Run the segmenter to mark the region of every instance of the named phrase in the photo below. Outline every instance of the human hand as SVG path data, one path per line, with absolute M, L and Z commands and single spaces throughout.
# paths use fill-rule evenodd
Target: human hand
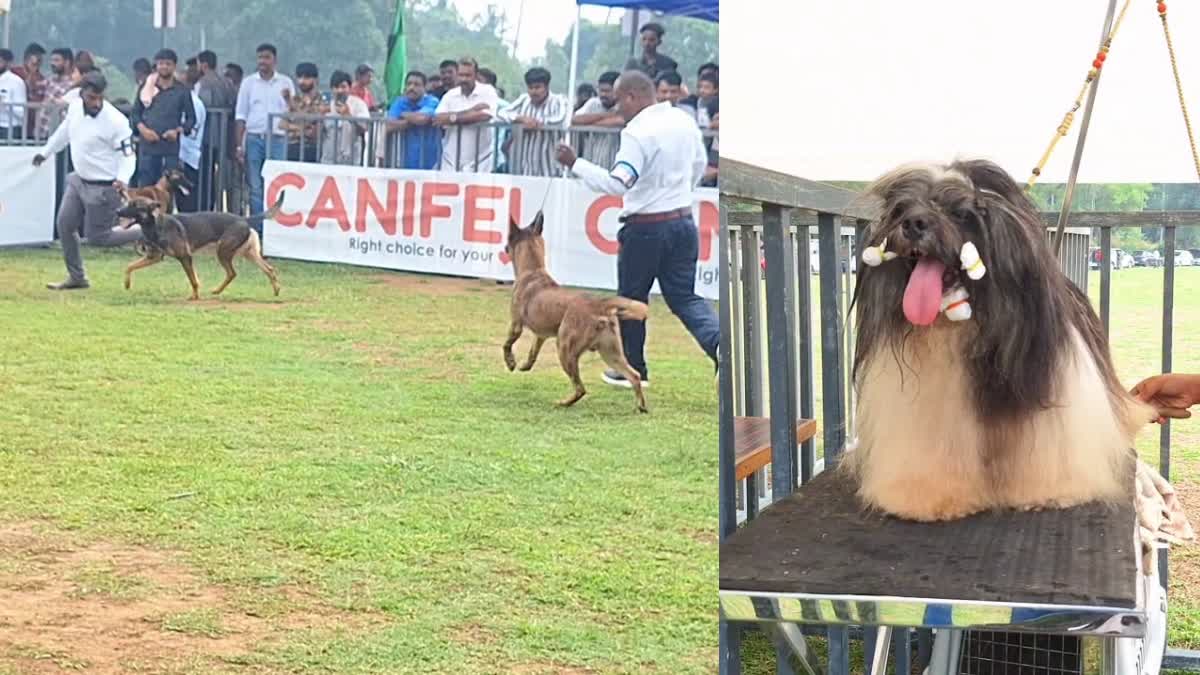
M 245 146 L 238 146 L 236 149 L 236 158 L 239 163 L 244 164 L 245 162 Z
M 126 186 L 124 182 L 120 180 L 113 180 L 112 187 L 121 193 L 124 193 L 126 189 Z
M 1160 417 L 1159 421 L 1163 422 L 1166 418 L 1185 419 L 1191 417 L 1191 412 L 1187 409 L 1200 401 L 1200 376 L 1195 375 L 1169 373 L 1152 377 L 1144 380 L 1134 387 L 1131 393 L 1138 399 L 1155 407 Z
M 556 151 L 556 158 L 559 163 L 569 168 L 572 168 L 577 159 L 576 153 L 571 146 L 564 144 L 558 144 Z
M 165 141 L 169 142 L 173 142 L 178 139 L 180 134 L 179 130 L 175 129 L 172 129 L 165 132 L 162 137 Z
M 281 93 L 283 99 L 290 104 L 291 96 L 291 90 L 284 89 Z
M 155 131 L 144 124 L 139 124 L 139 131 L 143 140 L 149 143 L 156 143 L 161 140 L 159 136 Z
M 339 102 L 336 107 L 336 111 L 339 116 L 349 117 L 351 113 L 348 104 L 344 102 Z

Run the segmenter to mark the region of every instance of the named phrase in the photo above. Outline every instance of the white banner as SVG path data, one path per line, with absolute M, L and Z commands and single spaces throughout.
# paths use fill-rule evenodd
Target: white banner
M 264 224 L 264 250 L 269 256 L 420 272 L 508 280 L 514 278 L 505 247 L 510 212 L 524 228 L 545 200 L 545 236 L 549 271 L 563 285 L 615 290 L 618 219 L 622 199 L 593 193 L 577 180 L 492 174 L 466 174 L 268 161 L 263 169 L 267 204 L 274 203 L 281 191 L 287 194 L 279 217 Z M 695 292 L 708 299 L 718 299 L 717 235 L 719 223 L 718 192 L 714 189 L 697 189 L 693 212 L 699 231 L 699 258 Z
M 36 244 L 44 244 L 53 241 L 56 191 L 55 159 L 51 156 L 38 168 L 33 167 L 32 160 L 39 148 L 19 147 L 0 147 L 0 246 Z

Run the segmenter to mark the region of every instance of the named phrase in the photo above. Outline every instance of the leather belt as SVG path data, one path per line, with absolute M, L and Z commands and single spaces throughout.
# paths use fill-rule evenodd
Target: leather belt
M 619 218 L 620 222 L 631 224 L 650 224 L 691 217 L 692 213 L 691 208 L 682 208 L 670 211 L 654 213 L 647 213 L 629 214 Z
M 105 180 L 94 180 L 80 179 L 85 185 L 94 186 L 112 186 L 115 179 Z

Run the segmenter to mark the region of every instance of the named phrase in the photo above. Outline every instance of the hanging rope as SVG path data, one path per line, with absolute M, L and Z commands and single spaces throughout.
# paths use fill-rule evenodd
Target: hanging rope
M 1035 167 L 1026 185 L 1026 190 L 1032 188 L 1043 170 L 1059 141 L 1067 135 L 1074 121 L 1075 114 L 1082 106 L 1084 98 L 1099 74 L 1105 62 L 1112 43 L 1122 23 L 1127 10 L 1131 4 L 1131 0 L 1125 1 L 1113 25 L 1096 56 L 1081 88 L 1071 107 L 1062 120 L 1043 155 Z M 1196 166 L 1200 173 L 1200 160 Z M 1160 7 L 1166 7 L 1160 3 Z
M 1194 164 L 1199 178 L 1200 176 L 1200 153 L 1198 153 L 1193 131 L 1186 105 L 1175 53 L 1167 19 L 1167 6 L 1165 2 L 1157 2 L 1157 8 L 1161 21 L 1168 49 L 1181 109 L 1185 122 Z

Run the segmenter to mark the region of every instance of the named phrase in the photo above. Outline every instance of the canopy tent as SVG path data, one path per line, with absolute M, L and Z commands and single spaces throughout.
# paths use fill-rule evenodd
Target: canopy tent
M 641 9 L 673 15 L 702 19 L 714 22 L 718 22 L 718 0 L 576 0 L 577 10 L 572 36 L 572 46 L 569 76 L 568 99 L 573 100 L 577 82 L 577 76 L 580 17 L 579 7 L 585 4 L 630 9 Z
M 714 22 L 718 22 L 718 0 L 577 0 L 577 5 L 592 5 L 631 9 L 642 9 L 671 15 L 702 19 Z

